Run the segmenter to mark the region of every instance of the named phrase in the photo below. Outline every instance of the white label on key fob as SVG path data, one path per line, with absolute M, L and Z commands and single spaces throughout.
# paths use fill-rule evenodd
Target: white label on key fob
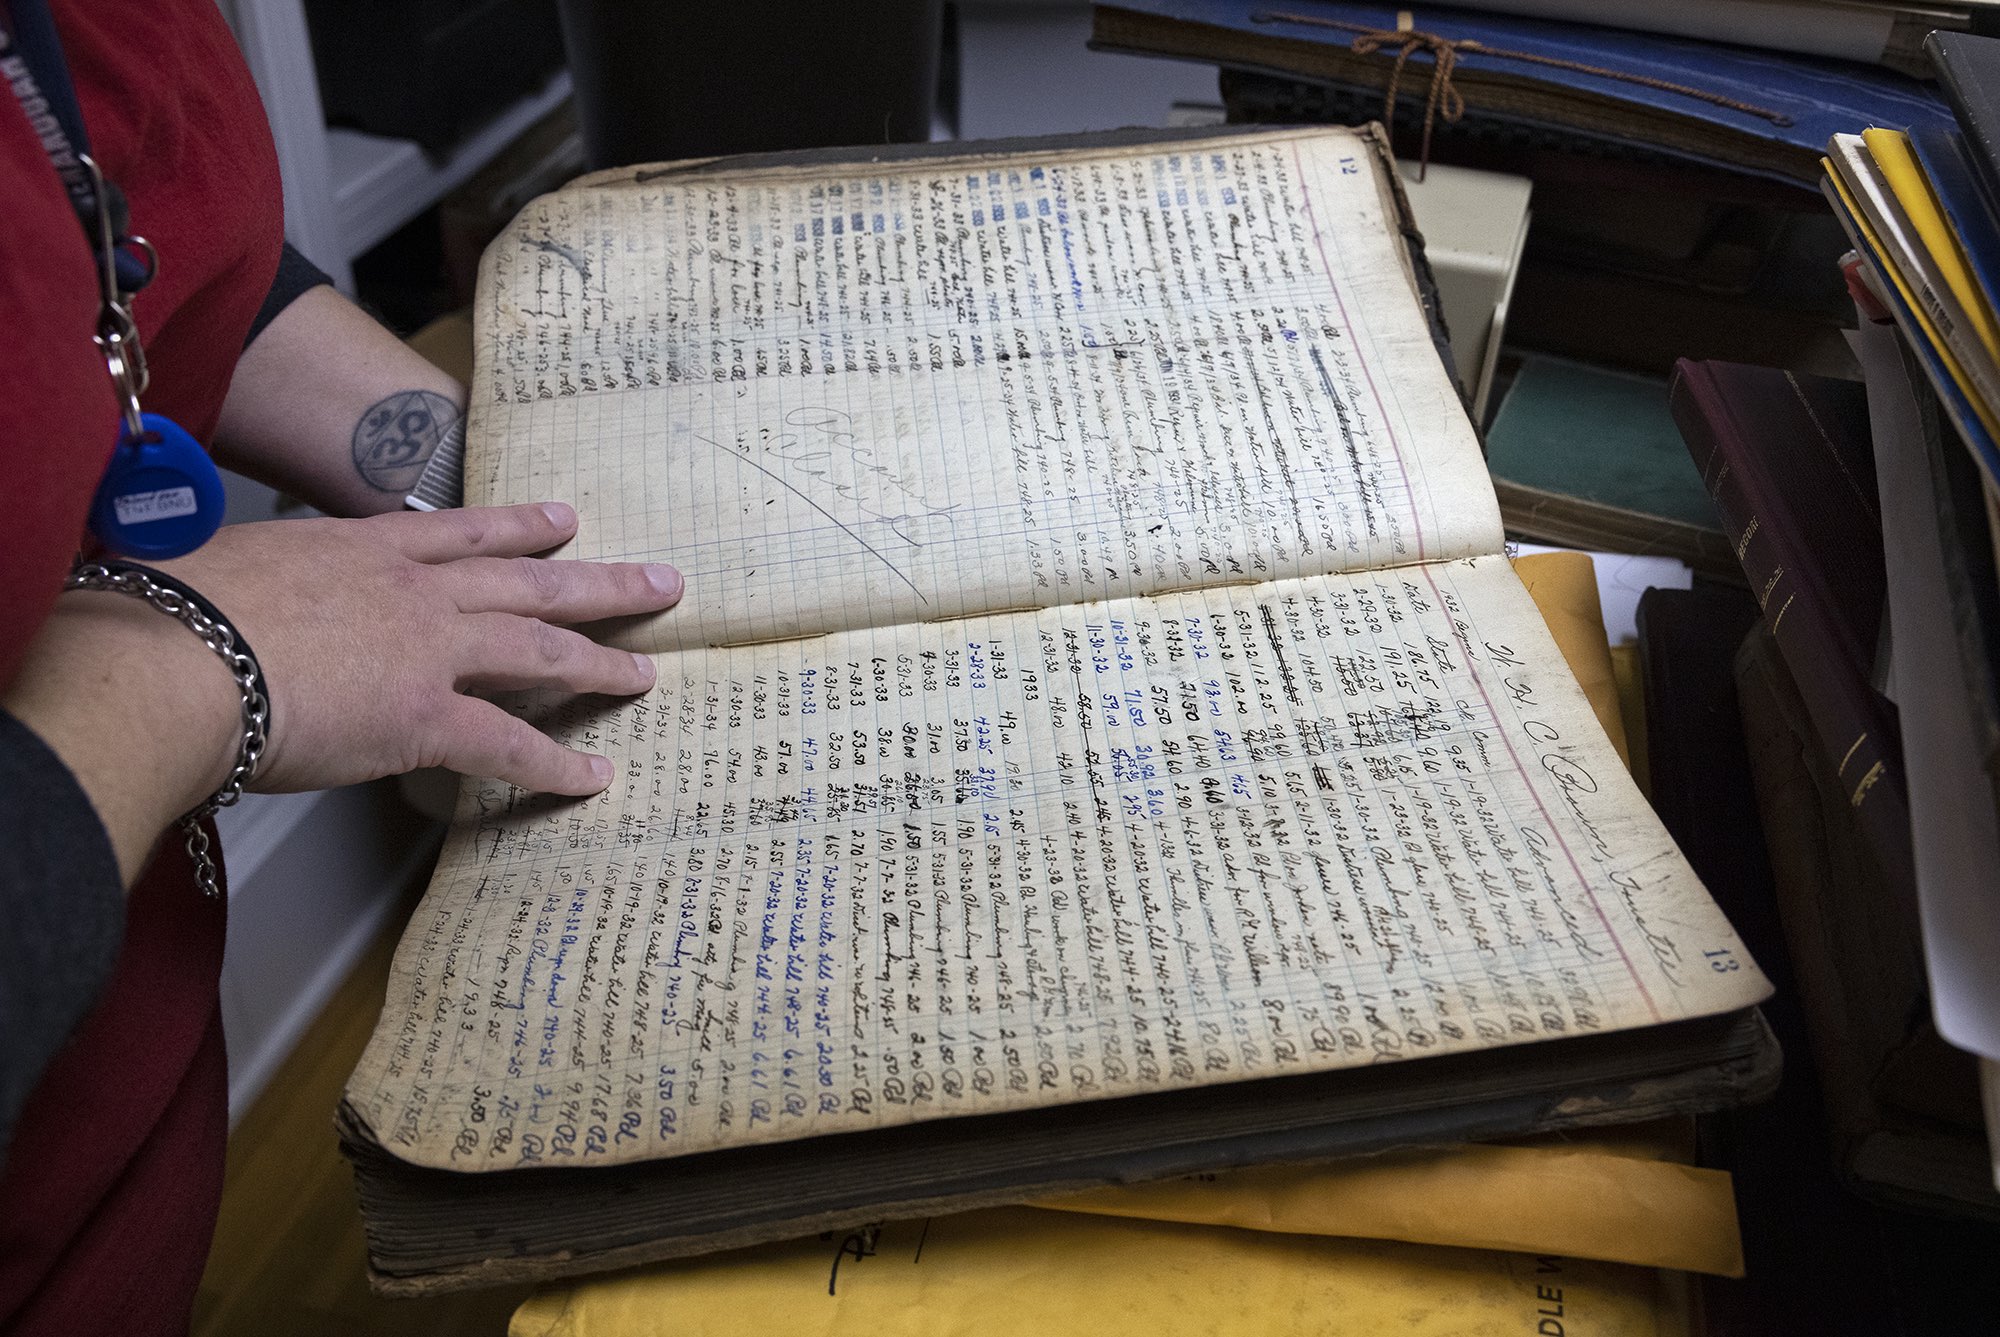
M 112 498 L 119 525 L 127 526 L 168 519 L 194 514 L 199 508 L 194 490 L 191 486 L 179 486 L 144 492 L 131 493 Z

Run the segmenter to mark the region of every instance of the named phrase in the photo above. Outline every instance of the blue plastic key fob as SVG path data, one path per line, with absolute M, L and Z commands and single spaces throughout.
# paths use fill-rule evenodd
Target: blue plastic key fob
M 138 558 L 166 559 L 183 555 L 202 545 L 219 528 L 226 503 L 219 473 L 205 450 L 184 429 L 163 415 L 142 413 L 143 432 L 136 439 L 123 427 L 90 511 L 90 529 L 104 546 L 118 554 Z

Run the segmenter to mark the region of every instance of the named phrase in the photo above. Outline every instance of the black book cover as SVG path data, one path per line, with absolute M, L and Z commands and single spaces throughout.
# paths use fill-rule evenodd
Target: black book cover
M 1963 132 L 1967 153 L 1991 210 L 2000 215 L 2000 38 L 1937 30 L 1925 38 L 1925 49 L 1936 69 L 1944 91 Z

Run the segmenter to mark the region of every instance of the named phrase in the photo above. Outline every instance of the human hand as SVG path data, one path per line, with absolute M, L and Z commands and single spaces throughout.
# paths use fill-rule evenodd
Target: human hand
M 293 520 L 227 527 L 193 555 L 161 566 L 206 596 L 240 629 L 263 665 L 275 725 L 253 788 L 298 790 L 350 783 L 436 764 L 561 794 L 597 793 L 611 780 L 610 763 L 563 747 L 469 690 L 549 686 L 580 692 L 637 693 L 653 685 L 651 661 L 594 644 L 563 624 L 664 609 L 680 598 L 681 577 L 669 567 L 532 559 L 575 533 L 576 515 L 566 504 L 546 504 L 339 520 Z M 81 785 L 106 829 L 128 883 L 165 826 L 215 793 L 235 765 L 241 734 L 240 698 L 233 677 L 202 642 L 140 601 L 120 594 L 79 591 L 63 595 L 33 639 L 0 703 L 55 751 Z
M 635 694 L 651 688 L 655 674 L 649 658 L 595 644 L 567 625 L 671 607 L 683 591 L 680 575 L 668 566 L 548 560 L 531 557 L 572 537 L 577 515 L 564 503 L 383 515 L 357 520 L 295 520 L 229 527 L 187 558 L 160 566 L 200 591 L 238 626 L 260 659 L 271 698 L 274 727 L 253 787 L 265 791 L 301 790 L 350 783 L 435 765 L 568 796 L 596 793 L 612 780 L 609 760 L 565 748 L 472 691 L 551 687 L 579 693 Z

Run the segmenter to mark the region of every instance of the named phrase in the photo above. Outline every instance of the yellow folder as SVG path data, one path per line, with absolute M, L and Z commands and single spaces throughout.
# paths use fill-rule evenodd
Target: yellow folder
M 1590 705 L 1628 771 L 1634 766 L 1622 713 L 1618 683 L 1604 625 L 1593 559 L 1581 552 L 1553 552 L 1517 557 L 1512 566 L 1529 592 Z
M 1888 186 L 1902 208 L 1990 358 L 2000 364 L 2000 326 L 1972 272 L 1960 240 L 1946 217 L 1903 131 L 1868 128 L 1862 138 Z
M 513 1315 L 509 1337 L 982 1337 L 1162 1337 L 1167 1334 L 1253 1334 L 1259 1337 L 1395 1333 L 1402 1337 L 1514 1337 L 1587 1333 L 1592 1337 L 1675 1337 L 1691 1330 L 1679 1277 L 1656 1270 L 1552 1257 L 1085 1217 L 1011 1207 L 887 1225 L 594 1280 L 532 1297 Z
M 1682 1164 L 1668 1158 L 1672 1134 L 1664 1130 L 1397 1153 L 1315 1167 L 1276 1166 L 1146 1184 L 1105 1188 L 1041 1202 L 1042 1207 L 1120 1216 L 1237 1227 L 1277 1233 L 1347 1236 L 1488 1249 L 1541 1252 L 1740 1277 L 1743 1265 L 1730 1178 L 1725 1172 Z

